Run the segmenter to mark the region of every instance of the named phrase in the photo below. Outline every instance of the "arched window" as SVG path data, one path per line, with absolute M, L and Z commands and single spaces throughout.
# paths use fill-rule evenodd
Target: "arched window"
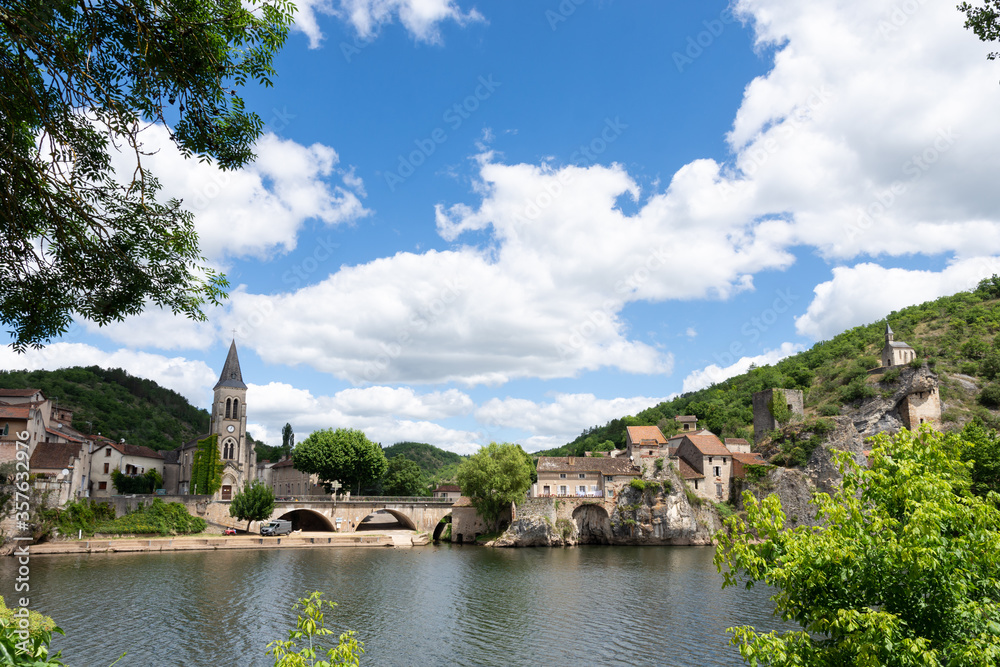
M 225 417 L 227 419 L 229 419 L 231 415 L 231 407 L 232 403 L 231 399 L 227 398 L 226 402 Z
M 233 407 L 232 418 L 238 420 L 241 418 L 239 407 L 239 399 L 233 399 Z

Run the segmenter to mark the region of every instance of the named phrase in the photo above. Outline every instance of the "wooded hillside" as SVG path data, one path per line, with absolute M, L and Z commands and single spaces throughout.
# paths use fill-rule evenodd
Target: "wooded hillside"
M 72 427 L 85 434 L 98 433 L 115 440 L 123 438 L 128 442 L 160 450 L 172 449 L 200 434 L 207 433 L 209 426 L 208 410 L 196 408 L 177 392 L 161 387 L 154 381 L 133 376 L 123 369 L 108 369 L 92 366 L 62 369 L 55 371 L 0 371 L 0 388 L 36 388 L 60 407 L 72 408 L 74 412 Z
M 856 327 L 771 366 L 757 368 L 699 391 L 690 392 L 630 416 L 615 419 L 602 426 L 590 427 L 568 445 L 537 454 L 554 456 L 581 455 L 585 452 L 624 446 L 627 425 L 659 425 L 666 435 L 673 434 L 675 415 L 697 415 L 700 425 L 723 437 L 742 437 L 752 441 L 752 393 L 774 387 L 803 389 L 807 415 L 837 415 L 850 404 L 871 395 L 876 390 L 865 381 L 867 370 L 880 364 L 879 354 L 884 343 L 885 318 L 869 324 Z M 887 317 L 898 341 L 910 343 L 918 353 L 917 363 L 926 362 L 939 377 L 944 429 L 955 429 L 977 416 L 994 429 L 1000 427 L 996 410 L 1000 404 L 1000 277 L 992 276 L 975 289 L 889 313 Z

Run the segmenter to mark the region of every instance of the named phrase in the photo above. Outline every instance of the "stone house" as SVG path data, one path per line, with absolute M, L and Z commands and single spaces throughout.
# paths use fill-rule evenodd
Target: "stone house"
M 536 465 L 537 479 L 529 491 L 529 497 L 556 497 L 561 496 L 614 498 L 622 488 L 636 478 L 641 476 L 641 471 L 635 467 L 630 459 L 623 457 L 616 458 L 604 457 L 540 457 Z
M 724 502 L 729 500 L 729 488 L 732 475 L 733 455 L 714 434 L 701 432 L 681 436 L 676 452 L 676 461 L 679 474 L 698 496 L 715 502 Z
M 697 417 L 693 415 L 687 415 L 683 416 L 675 416 L 674 419 L 678 424 L 678 429 L 680 433 L 692 432 L 697 431 Z
M 657 459 L 668 459 L 668 441 L 657 426 L 628 426 L 626 430 L 626 457 L 644 472 L 653 468 Z
M 738 451 L 732 452 L 732 479 L 744 479 L 746 476 L 746 467 L 750 465 L 768 465 L 762 454 Z
M 111 481 L 111 474 L 116 468 L 126 475 L 137 476 L 142 475 L 153 468 L 163 477 L 165 464 L 164 455 L 147 447 L 127 444 L 123 441 L 115 442 L 106 438 L 99 438 L 95 443 L 90 462 L 90 479 L 88 483 L 91 498 L 109 497 L 116 494 Z
M 459 486 L 455 485 L 439 485 L 433 492 L 433 497 L 438 498 L 454 499 L 456 500 L 461 497 L 461 490 Z
M 740 438 L 726 438 L 724 442 L 727 449 L 731 452 L 736 453 L 740 452 L 745 453 L 751 453 L 751 445 L 747 440 Z
M 271 466 L 271 487 L 276 497 L 329 496 L 317 474 L 308 474 L 296 469 L 291 458 L 285 458 Z
M 88 495 L 88 485 L 90 461 L 89 447 L 83 442 L 65 442 L 39 442 L 30 458 L 29 466 L 32 474 L 36 475 L 35 488 L 41 491 L 50 493 L 49 502 L 61 506 L 72 500 L 77 500 Z
M 43 396 L 41 391 L 36 389 L 1 389 L 0 394 L 0 456 L 0 460 L 10 460 L 14 458 L 19 434 L 27 433 L 29 457 L 39 442 L 43 442 L 50 417 L 51 403 Z

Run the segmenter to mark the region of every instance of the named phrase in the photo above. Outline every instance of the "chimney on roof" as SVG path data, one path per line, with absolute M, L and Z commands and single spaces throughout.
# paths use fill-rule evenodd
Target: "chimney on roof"
M 569 456 L 568 459 L 568 464 L 573 466 L 575 458 L 574 456 Z

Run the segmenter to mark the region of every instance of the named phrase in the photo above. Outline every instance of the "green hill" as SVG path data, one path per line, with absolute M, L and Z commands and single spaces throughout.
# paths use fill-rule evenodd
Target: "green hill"
M 416 462 L 421 469 L 426 485 L 454 482 L 458 466 L 466 457 L 447 451 L 426 443 L 408 442 L 401 442 L 382 449 L 387 459 L 401 455 L 410 460 Z
M 659 424 L 666 435 L 673 434 L 675 415 L 697 415 L 701 426 L 723 437 L 743 437 L 752 441 L 752 393 L 771 387 L 803 389 L 807 415 L 838 415 L 843 407 L 873 394 L 877 390 L 865 381 L 868 369 L 879 366 L 886 319 L 856 327 L 771 366 L 757 368 L 704 389 L 688 393 L 629 416 L 584 430 L 576 439 L 562 447 L 536 454 L 553 456 L 582 455 L 584 451 L 610 448 L 608 442 L 618 447 L 624 446 L 626 426 Z M 983 280 L 975 290 L 944 297 L 887 314 L 897 340 L 908 342 L 917 351 L 917 363 L 926 363 L 939 375 L 944 429 L 956 429 L 977 415 L 991 428 L 1000 427 L 996 411 L 1000 404 L 1000 277 Z
M 160 450 L 172 449 L 200 434 L 207 433 L 209 426 L 209 412 L 192 406 L 181 394 L 160 386 L 154 381 L 133 376 L 121 369 L 108 369 L 93 366 L 68 368 L 55 371 L 0 371 L 0 388 L 38 388 L 47 397 L 74 411 L 72 427 L 83 433 L 101 434 L 112 439 L 124 438 L 127 442 Z

